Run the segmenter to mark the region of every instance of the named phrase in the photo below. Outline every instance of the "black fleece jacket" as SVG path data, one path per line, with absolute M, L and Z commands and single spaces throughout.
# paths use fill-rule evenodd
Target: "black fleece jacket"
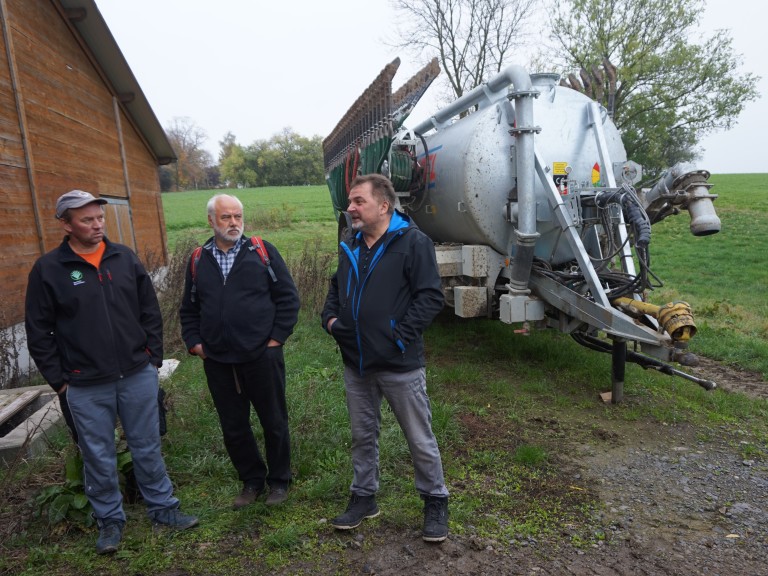
M 65 384 L 74 386 L 107 383 L 138 372 L 150 362 L 159 368 L 163 357 L 162 317 L 151 279 L 136 255 L 128 247 L 105 240 L 106 247 L 98 270 L 73 252 L 66 237 L 61 245 L 38 259 L 29 274 L 26 296 L 25 317 L 28 351 L 45 380 L 57 391 Z
M 213 242 L 213 237 L 206 242 L 196 266 L 195 296 L 193 300 L 191 264 L 187 266 L 185 289 L 180 311 L 182 337 L 188 350 L 202 343 L 205 355 L 215 361 L 223 363 L 242 363 L 258 359 L 265 350 L 270 339 L 285 343 L 297 322 L 300 303 L 297 289 L 282 257 L 272 244 L 262 240 L 277 281 L 273 281 L 266 266 L 248 239 L 240 249 L 225 281 L 216 260 L 208 246 Z
M 359 265 L 360 251 L 364 241 L 360 232 L 347 242 L 342 242 L 337 271 L 333 277 L 322 314 L 322 325 L 327 330 L 328 319 L 337 318 L 330 331 L 339 346 L 344 363 L 362 374 L 385 370 L 399 372 L 414 370 L 425 365 L 425 360 L 422 334 L 443 307 L 444 299 L 432 241 L 405 215 L 395 212 L 392 217 L 389 228 L 380 242 L 365 273 L 361 272 Z

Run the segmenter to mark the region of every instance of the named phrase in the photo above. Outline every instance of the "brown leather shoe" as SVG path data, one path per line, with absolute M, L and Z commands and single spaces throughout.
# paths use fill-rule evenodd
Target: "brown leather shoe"
M 239 495 L 235 499 L 232 506 L 234 510 L 237 510 L 255 502 L 258 497 L 264 492 L 265 488 L 246 484 Z
M 266 500 L 266 505 L 271 506 L 275 506 L 280 504 L 284 502 L 287 498 L 287 489 L 280 487 L 271 488 Z

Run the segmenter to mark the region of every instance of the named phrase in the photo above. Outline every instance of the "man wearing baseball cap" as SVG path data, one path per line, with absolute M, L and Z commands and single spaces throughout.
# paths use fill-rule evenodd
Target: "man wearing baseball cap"
M 126 519 L 118 479 L 114 431 L 119 417 L 132 457 L 134 473 L 152 523 L 185 530 L 198 524 L 198 518 L 181 512 L 165 467 L 160 446 L 157 369 L 162 363 L 162 319 L 156 295 L 149 276 L 134 252 L 126 246 L 110 242 L 104 234 L 104 200 L 84 191 L 73 190 L 61 196 L 56 203 L 56 215 L 66 235 L 58 247 L 38 259 L 30 272 L 27 289 L 25 322 L 29 352 L 43 377 L 59 395 L 66 395 L 84 464 L 85 492 L 93 508 L 99 529 L 96 550 L 99 554 L 114 553 L 120 543 Z

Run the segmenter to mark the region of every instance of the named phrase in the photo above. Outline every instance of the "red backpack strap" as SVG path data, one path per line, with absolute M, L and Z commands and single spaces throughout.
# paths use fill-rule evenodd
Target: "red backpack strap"
M 198 246 L 193 252 L 190 261 L 190 269 L 192 278 L 191 299 L 192 302 L 195 302 L 196 298 L 196 288 L 197 272 L 197 268 L 202 252 L 202 246 Z
M 277 278 L 271 266 L 271 263 L 267 252 L 264 247 L 262 238 L 258 236 L 251 237 L 251 242 L 255 250 L 259 255 L 262 261 L 267 268 L 271 278 L 274 283 L 277 283 Z

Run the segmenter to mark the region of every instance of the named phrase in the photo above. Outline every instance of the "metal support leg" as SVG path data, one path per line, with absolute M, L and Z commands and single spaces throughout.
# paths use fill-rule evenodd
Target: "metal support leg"
M 623 390 L 624 384 L 627 349 L 627 344 L 625 340 L 617 338 L 613 339 L 612 350 L 612 390 L 611 403 L 617 404 L 623 401 Z

